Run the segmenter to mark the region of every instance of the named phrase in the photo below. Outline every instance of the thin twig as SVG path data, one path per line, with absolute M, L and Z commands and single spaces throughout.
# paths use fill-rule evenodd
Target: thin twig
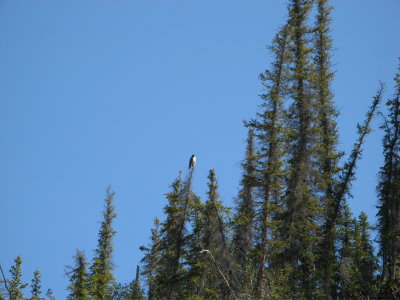
M 66 268 L 63 269 L 66 275 L 69 279 L 71 282 L 71 278 L 69 274 L 65 269 Z
M 215 260 L 212 254 L 209 250 L 205 249 L 204 249 L 200 251 L 200 253 L 204 253 L 205 252 L 209 254 L 213 262 L 213 263 L 217 269 L 224 280 L 229 289 L 233 295 L 236 300 L 237 298 L 237 297 L 235 293 L 229 284 L 228 280 L 226 278 L 222 272 L 219 268 L 215 261 Z
M 7 285 L 7 281 L 3 272 L 3 270 L 0 264 L 0 268 L 4 281 L 5 287 L 7 290 L 10 296 L 10 299 L 12 300 L 12 294 Z

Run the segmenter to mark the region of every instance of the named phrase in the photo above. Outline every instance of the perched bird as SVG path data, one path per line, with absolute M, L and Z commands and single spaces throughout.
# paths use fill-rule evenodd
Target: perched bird
M 193 154 L 190 159 L 189 164 L 189 169 L 193 168 L 195 166 L 196 162 L 196 156 Z

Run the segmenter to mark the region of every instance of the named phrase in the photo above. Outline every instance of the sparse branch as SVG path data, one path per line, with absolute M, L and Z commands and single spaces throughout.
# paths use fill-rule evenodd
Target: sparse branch
M 10 289 L 8 287 L 7 283 L 7 279 L 6 279 L 2 268 L 0 264 L 0 268 L 4 282 L 5 287 L 9 294 L 11 300 L 12 300 L 12 295 Z
M 341 203 L 346 194 L 348 194 L 352 182 L 355 178 L 356 162 L 361 158 L 362 150 L 362 145 L 364 144 L 366 136 L 371 132 L 370 125 L 376 110 L 381 101 L 384 88 L 383 83 L 380 83 L 380 86 L 366 115 L 366 118 L 363 125 L 357 125 L 358 133 L 358 138 L 355 144 L 348 160 L 345 164 L 342 175 L 341 175 L 339 184 L 334 196 L 334 206 L 333 215 L 330 221 L 328 226 L 328 230 L 331 230 L 336 222 L 338 216 Z
M 71 278 L 67 270 L 65 268 L 63 269 L 65 274 L 71 282 Z
M 235 293 L 231 287 L 228 281 L 221 270 L 220 269 L 217 264 L 212 254 L 209 250 L 205 249 L 204 249 L 199 252 L 201 253 L 207 253 L 209 254 L 214 265 L 223 279 L 230 291 L 234 297 L 234 299 L 238 299 Z

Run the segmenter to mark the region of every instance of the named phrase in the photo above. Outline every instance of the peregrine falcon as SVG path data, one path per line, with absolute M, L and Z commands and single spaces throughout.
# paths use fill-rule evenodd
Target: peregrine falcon
M 196 156 L 193 154 L 190 159 L 189 164 L 189 169 L 193 168 L 195 166 L 196 162 Z

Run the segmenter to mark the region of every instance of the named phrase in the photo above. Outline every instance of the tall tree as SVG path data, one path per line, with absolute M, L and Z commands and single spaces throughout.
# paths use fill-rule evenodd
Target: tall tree
M 31 287 L 31 291 L 32 295 L 30 299 L 33 300 L 39 300 L 42 293 L 41 288 L 41 275 L 39 270 L 38 269 L 34 271 L 33 276 L 30 287 Z
M 89 299 L 89 276 L 87 272 L 87 265 L 90 264 L 86 261 L 85 254 L 81 251 L 77 250 L 74 256 L 75 265 L 72 267 L 67 266 L 68 269 L 71 269 L 67 273 L 69 277 L 70 283 L 68 287 L 69 292 L 68 299 L 85 300 Z
M 314 50 L 314 63 L 315 73 L 312 77 L 315 91 L 315 99 L 314 106 L 316 118 L 315 134 L 319 137 L 320 142 L 315 144 L 316 163 L 315 182 L 318 184 L 316 189 L 322 208 L 322 222 L 326 224 L 331 216 L 332 210 L 334 191 L 339 170 L 338 161 L 342 155 L 337 150 L 338 136 L 336 118 L 338 114 L 333 103 L 333 94 L 330 86 L 335 74 L 331 69 L 332 45 L 332 39 L 330 36 L 330 24 L 331 22 L 330 13 L 332 9 L 327 0 L 317 0 L 317 12 L 313 38 Z M 327 231 L 324 225 L 322 227 L 322 239 L 318 254 L 319 275 L 319 279 L 323 287 L 323 293 L 327 300 L 334 298 L 335 284 L 335 230 Z
M 8 282 L 9 289 L 10 293 L 10 296 L 12 300 L 21 300 L 24 298 L 23 293 L 23 289 L 27 287 L 29 283 L 23 283 L 22 280 L 22 269 L 21 271 L 22 260 L 21 256 L 17 256 L 14 260 L 14 264 L 10 269 L 9 273 L 10 271 L 11 278 Z
M 256 179 L 252 179 L 257 188 L 257 193 L 260 198 L 260 200 L 255 219 L 256 228 L 255 241 L 255 254 L 256 278 L 254 290 L 254 296 L 261 299 L 265 293 L 265 275 L 267 259 L 268 243 L 268 231 L 271 235 L 272 220 L 274 219 L 273 213 L 277 214 L 276 210 L 279 206 L 282 189 L 282 157 L 283 153 L 282 144 L 282 138 L 283 126 L 282 122 L 284 111 L 282 96 L 286 90 L 287 70 L 287 65 L 289 57 L 288 44 L 288 26 L 284 26 L 277 34 L 270 48 L 275 58 L 270 70 L 266 70 L 260 77 L 267 92 L 261 95 L 263 101 L 262 105 L 263 111 L 257 114 L 257 118 L 251 121 L 247 124 L 254 132 L 258 147 L 257 162 L 255 173 Z
M 377 289 L 376 287 L 375 274 L 377 270 L 377 260 L 375 256 L 370 235 L 371 227 L 367 219 L 367 215 L 362 212 L 357 220 L 352 218 L 348 208 L 346 206 L 344 214 L 343 230 L 341 236 L 340 269 L 338 280 L 338 297 L 342 299 L 371 299 L 376 297 Z
M 132 282 L 131 287 L 131 295 L 130 299 L 133 300 L 143 300 L 145 299 L 143 289 L 142 291 L 140 280 L 140 271 L 139 266 L 137 266 L 135 280 Z
M 378 227 L 379 235 L 378 239 L 379 243 L 379 252 L 382 262 L 382 272 L 381 276 L 384 283 L 384 290 L 389 291 L 394 284 L 400 285 L 400 270 L 399 266 L 400 258 L 400 201 L 399 197 L 400 193 L 400 72 L 395 75 L 395 92 L 392 98 L 387 101 L 386 104 L 389 113 L 384 123 L 381 127 L 385 133 L 383 139 L 383 145 L 384 163 L 380 171 L 380 180 L 377 188 L 379 201 L 378 206 Z M 383 296 L 389 296 L 391 295 L 383 291 Z
M 283 216 L 283 236 L 288 245 L 284 252 L 284 260 L 291 270 L 288 284 L 292 289 L 291 297 L 311 299 L 316 296 L 315 261 L 315 247 L 318 241 L 318 227 L 316 223 L 320 207 L 314 192 L 313 176 L 315 168 L 312 163 L 315 157 L 314 147 L 316 142 L 314 133 L 315 127 L 315 117 L 313 113 L 314 104 L 312 94 L 312 71 L 311 50 L 308 34 L 311 30 L 307 24 L 313 1 L 305 0 L 291 0 L 289 7 L 289 22 L 291 29 L 291 40 L 290 51 L 293 61 L 291 69 L 291 83 L 289 89 L 289 96 L 293 101 L 288 110 L 287 139 L 289 151 L 286 169 L 287 175 L 287 188 L 285 198 L 286 209 Z
M 226 232 L 227 229 L 226 222 L 228 210 L 219 199 L 218 186 L 214 170 L 209 170 L 208 183 L 208 198 L 205 204 L 200 207 L 201 211 L 195 221 L 193 231 L 192 243 L 189 256 L 187 260 L 189 265 L 190 282 L 193 286 L 191 292 L 191 297 L 202 299 L 216 299 L 221 298 L 225 299 L 234 297 L 235 293 L 232 284 L 234 282 L 232 261 L 228 251 L 228 242 Z
M 154 223 L 154 227 L 151 231 L 151 241 L 148 247 L 142 246 L 140 248 L 141 251 L 144 252 L 144 256 L 141 261 L 143 265 L 142 271 L 142 275 L 144 275 L 146 279 L 147 288 L 148 292 L 147 297 L 150 300 L 157 298 L 157 294 L 155 293 L 156 289 L 156 283 L 155 278 L 158 273 L 158 268 L 160 264 L 160 231 L 160 222 L 158 218 L 155 218 Z
M 365 212 L 362 212 L 359 217 L 356 223 L 359 231 L 359 238 L 357 235 L 357 241 L 355 257 L 354 258 L 356 267 L 359 272 L 360 284 L 360 293 L 363 297 L 372 299 L 376 297 L 376 292 L 377 292 L 375 279 L 375 275 L 377 271 L 377 260 L 374 253 L 374 249 L 372 244 L 371 235 L 372 226 L 368 223 L 368 218 Z
M 250 128 L 248 132 L 247 146 L 244 163 L 242 164 L 243 172 L 243 177 L 241 183 L 241 188 L 237 203 L 237 210 L 233 220 L 233 235 L 232 246 L 234 255 L 239 266 L 243 277 L 241 281 L 244 283 L 249 276 L 249 269 L 251 266 L 251 261 L 250 254 L 254 247 L 254 220 L 255 216 L 254 201 L 254 189 L 256 185 L 256 159 L 255 150 L 254 131 Z
M 171 184 L 172 191 L 166 194 L 168 203 L 164 210 L 167 219 L 160 225 L 159 261 L 159 265 L 154 279 L 156 290 L 152 290 L 156 299 L 173 299 L 183 297 L 184 289 L 182 288 L 186 274 L 183 263 L 186 255 L 188 243 L 186 225 L 189 221 L 193 203 L 197 198 L 191 190 L 191 186 L 194 168 L 191 168 L 185 182 L 180 177 Z
M 113 198 L 115 193 L 112 191 L 111 186 L 106 190 L 105 207 L 103 213 L 103 219 L 99 233 L 98 244 L 92 264 L 90 268 L 90 295 L 96 299 L 107 299 L 111 290 L 112 285 L 115 279 L 112 273 L 113 268 L 112 257 L 113 250 L 112 239 L 116 232 L 112 229 L 112 223 L 116 216 L 115 211 L 114 213 L 115 208 L 113 204 Z

